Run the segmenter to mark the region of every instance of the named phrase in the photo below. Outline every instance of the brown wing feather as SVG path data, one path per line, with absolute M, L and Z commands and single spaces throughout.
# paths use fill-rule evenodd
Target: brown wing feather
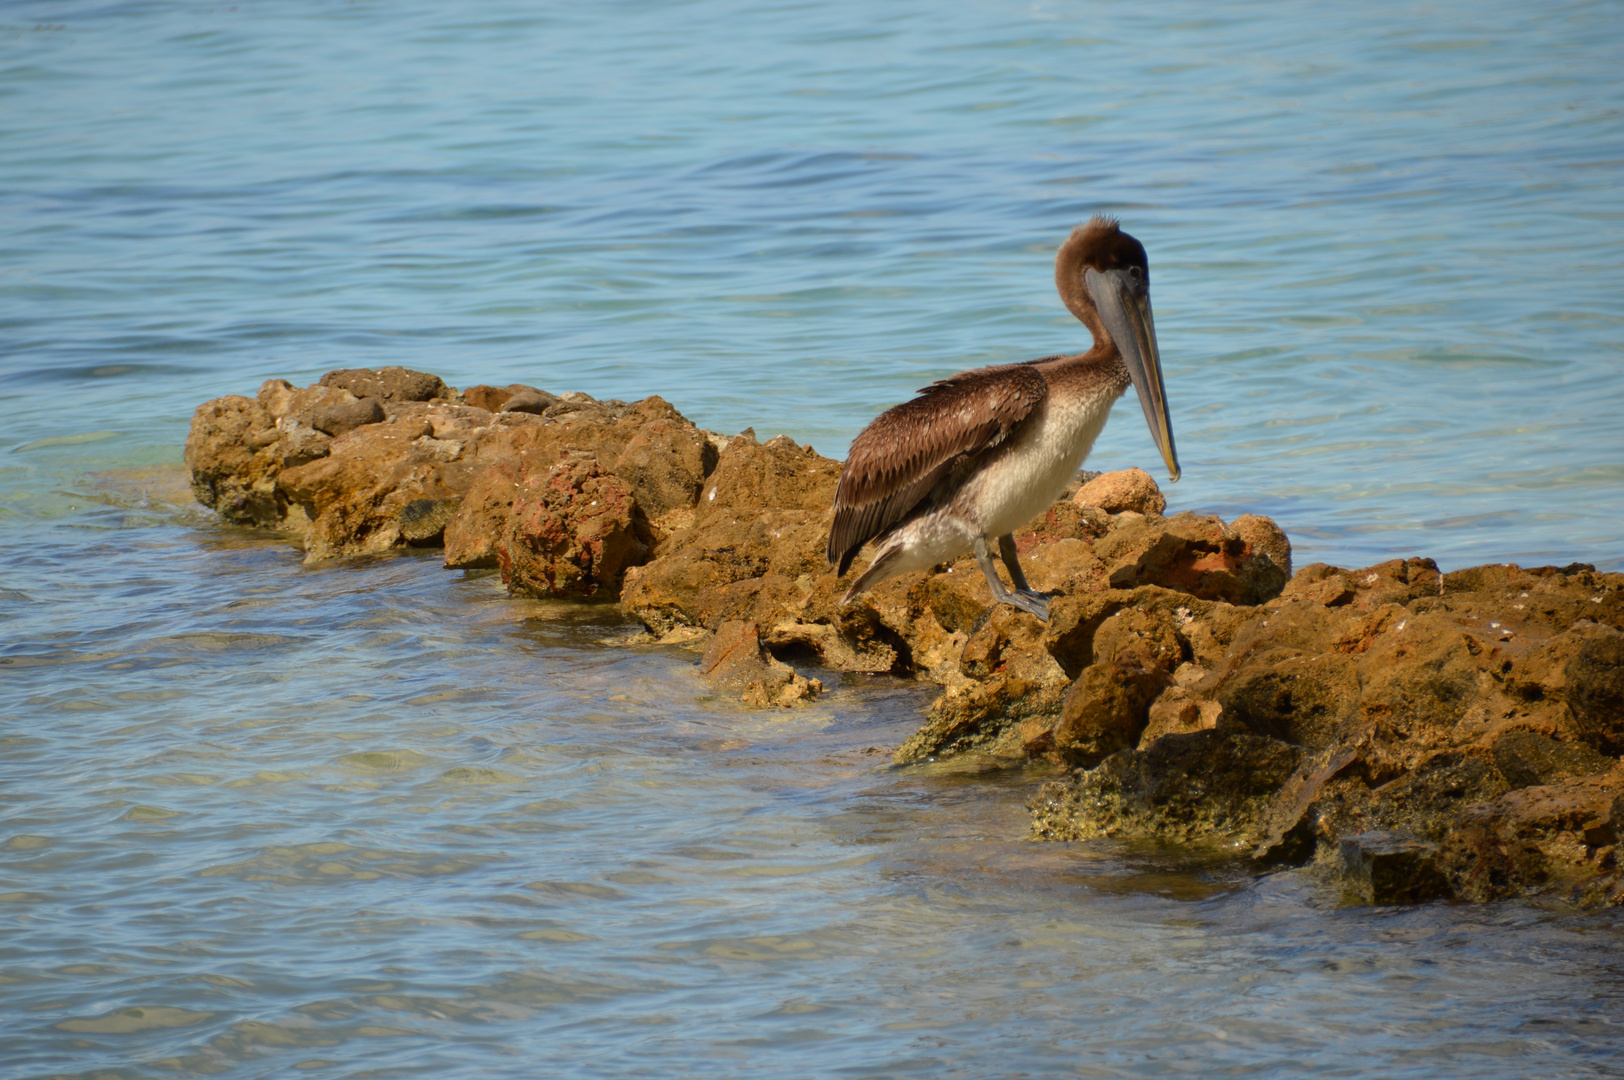
M 827 556 L 843 576 L 857 550 L 907 517 L 951 471 L 1006 440 L 1012 429 L 1031 413 L 1048 392 L 1045 378 L 1029 363 L 977 369 L 955 375 L 924 388 L 918 397 L 886 411 L 869 424 L 853 442 L 837 490 Z

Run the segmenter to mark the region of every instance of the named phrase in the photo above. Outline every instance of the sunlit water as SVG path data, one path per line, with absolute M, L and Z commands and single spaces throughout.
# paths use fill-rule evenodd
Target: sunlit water
M 1624 20 L 1615 4 L 1435 6 L 732 3 L 574 5 L 15 3 L 0 14 L 0 552 L 0 1075 L 665 1076 L 1618 1075 L 1624 986 L 1619 918 L 1518 906 L 1349 909 L 1309 881 L 1102 847 L 1026 844 L 1023 803 L 1042 776 L 886 770 L 883 755 L 915 727 L 929 687 L 839 676 L 816 706 L 783 714 L 746 713 L 707 693 L 686 653 L 608 645 L 631 629 L 611 609 L 510 600 L 491 576 L 448 574 L 422 555 L 304 568 L 296 550 L 189 510 L 177 464 L 190 410 L 205 398 L 343 366 L 407 364 L 462 384 L 517 381 L 626 399 L 659 392 L 708 428 L 790 434 L 836 456 L 867 417 L 943 373 L 1083 347 L 1051 288 L 1051 252 L 1070 225 L 1102 209 L 1146 241 L 1183 479 L 1173 507 L 1276 515 L 1305 563 L 1430 554 L 1448 568 L 1495 560 L 1624 566 L 1624 244 Z M 1090 464 L 1153 467 L 1154 453 L 1132 400 L 1121 406 Z

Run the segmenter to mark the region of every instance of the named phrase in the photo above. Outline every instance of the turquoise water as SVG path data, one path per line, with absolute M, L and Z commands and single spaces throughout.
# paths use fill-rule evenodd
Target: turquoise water
M 1023 802 L 1040 777 L 883 769 L 932 691 L 906 682 L 837 679 L 821 704 L 783 716 L 740 712 L 705 692 L 686 653 L 606 645 L 629 630 L 612 609 L 509 600 L 490 576 L 449 574 L 419 555 L 305 569 L 296 551 L 188 509 L 175 469 L 191 409 L 206 398 L 344 366 L 406 364 L 464 384 L 513 381 L 628 398 L 659 392 L 705 427 L 789 434 L 835 456 L 873 413 L 952 370 L 1083 347 L 1084 334 L 1053 297 L 1050 259 L 1066 229 L 1096 211 L 1114 212 L 1147 245 L 1173 421 L 1185 470 L 1172 507 L 1275 515 L 1306 563 L 1429 554 L 1447 568 L 1495 560 L 1624 566 L 1624 244 L 1624 21 L 1615 4 L 1435 6 L 732 3 L 665 4 L 12 3 L 0 8 L 0 383 L 9 404 L 0 443 L 0 1075 L 665 1076 L 1616 1075 L 1624 1001 L 1623 922 L 1522 907 L 1343 910 L 1308 881 L 1107 848 L 1026 844 Z M 1090 467 L 1153 466 L 1154 450 L 1130 399 L 1105 431 Z

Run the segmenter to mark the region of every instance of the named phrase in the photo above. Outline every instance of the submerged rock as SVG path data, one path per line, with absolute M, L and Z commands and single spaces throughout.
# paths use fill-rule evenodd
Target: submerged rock
M 1290 541 L 1269 518 L 1172 514 L 1150 475 L 1136 470 L 1092 476 L 1014 537 L 1031 585 L 1052 595 L 1048 623 L 1008 606 L 995 606 L 973 557 L 884 582 L 849 604 L 824 551 L 841 464 L 789 439 L 703 432 L 657 396 L 630 404 L 517 384 L 457 391 L 431 374 L 388 368 L 334 372 L 306 389 L 272 379 L 253 397 L 224 397 L 198 407 L 185 451 L 196 496 L 227 520 L 297 535 L 309 561 L 441 543 L 447 568 L 496 567 L 513 592 L 614 599 L 658 639 L 705 650 L 700 673 L 721 691 L 757 708 L 797 703 L 822 688 L 785 662 L 809 658 L 834 671 L 924 675 L 942 687 L 919 728 L 893 755 L 897 764 L 972 752 L 1009 765 L 1069 770 L 1031 801 L 1035 838 L 1108 838 L 1211 847 L 1265 864 L 1311 865 L 1365 902 L 1407 902 L 1437 895 L 1482 900 L 1542 891 L 1594 904 L 1624 900 L 1615 853 L 1624 807 L 1624 577 L 1589 568 L 1485 566 L 1443 575 L 1429 559 L 1393 560 L 1356 571 L 1317 563 L 1293 571 Z

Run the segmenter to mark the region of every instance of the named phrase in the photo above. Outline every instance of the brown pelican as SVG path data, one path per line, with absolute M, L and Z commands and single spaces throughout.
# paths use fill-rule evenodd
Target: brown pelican
M 952 560 L 973 550 L 996 603 L 1007 603 L 1047 620 L 1048 598 L 1028 587 L 1011 533 L 1048 507 L 1073 478 L 1106 421 L 1111 405 L 1133 384 L 1153 436 L 1174 481 L 1179 478 L 1150 303 L 1145 248 L 1112 219 L 1098 216 L 1074 229 L 1056 256 L 1056 285 L 1066 307 L 1091 330 L 1094 345 L 1087 352 L 965 371 L 929 385 L 916 398 L 880 414 L 853 441 L 837 490 L 827 556 L 843 576 L 860 547 L 877 539 L 873 560 L 844 596 L 843 603 L 883 580 Z M 988 545 L 995 540 L 1014 587 L 1012 592 L 999 579 Z

